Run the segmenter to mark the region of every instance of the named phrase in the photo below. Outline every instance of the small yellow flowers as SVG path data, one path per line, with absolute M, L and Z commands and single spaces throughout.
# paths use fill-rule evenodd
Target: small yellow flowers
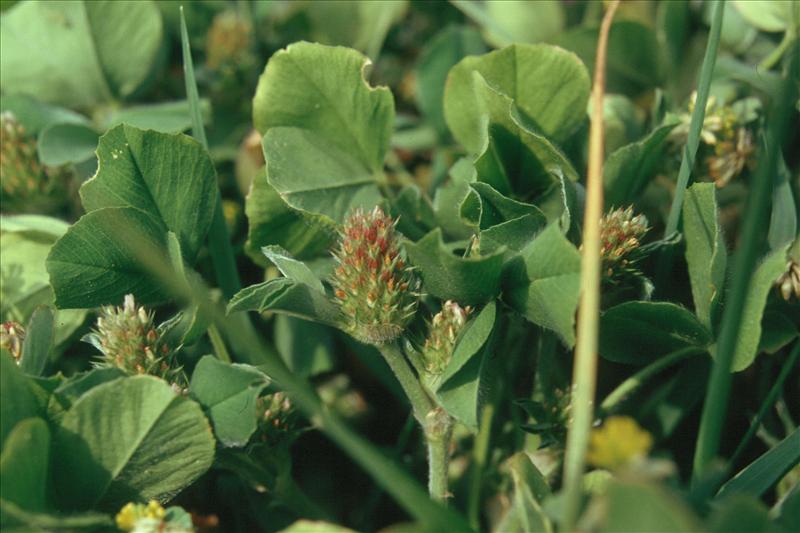
M 651 435 L 646 431 L 640 428 L 634 419 L 626 416 L 614 416 L 607 419 L 601 427 L 593 430 L 590 437 L 590 447 L 587 458 L 590 463 L 597 467 L 611 469 L 615 469 L 625 465 L 636 459 L 646 456 L 653 444 Z
M 130 502 L 122 508 L 115 518 L 117 527 L 121 530 L 127 531 L 131 531 L 138 526 L 141 520 L 162 522 L 167 512 L 156 500 L 151 500 L 147 505 L 143 504 Z

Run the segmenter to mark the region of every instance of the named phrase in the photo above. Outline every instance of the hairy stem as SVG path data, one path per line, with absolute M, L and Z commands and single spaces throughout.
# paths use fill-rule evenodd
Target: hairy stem
M 432 499 L 445 503 L 449 495 L 448 482 L 449 449 L 453 427 L 453 422 L 450 416 L 441 408 L 437 408 L 427 413 L 424 431 L 428 447 L 429 475 L 429 493 Z
M 427 415 L 437 407 L 423 387 L 399 348 L 396 343 L 389 343 L 376 346 L 400 383 L 411 404 L 414 415 L 417 420 L 424 429 Z
M 607 43 L 612 19 L 619 4 L 617 0 L 610 4 L 601 25 L 598 41 L 592 96 L 592 107 L 585 215 L 583 230 L 583 248 L 581 266 L 581 298 L 578 313 L 578 326 L 572 387 L 572 417 L 568 433 L 564 466 L 564 487 L 565 495 L 563 521 L 564 531 L 573 531 L 580 513 L 582 490 L 582 481 L 593 415 L 593 406 L 596 383 L 597 352 L 600 299 L 601 260 L 600 253 L 600 222 L 603 212 L 603 191 L 602 172 L 604 152 L 603 103 L 605 88 L 605 74 Z
M 429 493 L 432 499 L 445 502 L 448 495 L 448 479 L 449 447 L 452 434 L 453 421 L 449 415 L 437 405 L 423 387 L 396 343 L 388 343 L 377 347 L 399 381 L 411 404 L 413 414 L 422 427 L 428 449 L 429 483 Z

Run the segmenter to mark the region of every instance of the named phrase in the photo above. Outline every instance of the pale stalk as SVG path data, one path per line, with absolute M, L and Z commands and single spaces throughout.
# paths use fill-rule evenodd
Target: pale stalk
M 610 3 L 601 25 L 598 40 L 592 96 L 592 107 L 585 210 L 581 268 L 581 292 L 573 375 L 571 408 L 572 416 L 568 431 L 564 469 L 564 507 L 563 524 L 565 532 L 574 530 L 580 513 L 582 494 L 582 482 L 593 415 L 593 406 L 596 384 L 597 351 L 600 301 L 601 255 L 600 221 L 603 214 L 603 187 L 602 172 L 604 157 L 603 101 L 605 90 L 605 72 L 608 35 L 614 14 L 619 4 L 617 0 Z

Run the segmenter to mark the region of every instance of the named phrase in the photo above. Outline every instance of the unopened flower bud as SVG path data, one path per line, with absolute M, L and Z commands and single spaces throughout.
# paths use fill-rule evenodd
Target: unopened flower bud
M 0 324 L 0 348 L 7 350 L 14 358 L 19 365 L 21 359 L 23 342 L 25 338 L 25 331 L 20 323 L 13 321 L 9 321 Z
M 438 376 L 443 372 L 451 360 L 457 339 L 466 323 L 468 315 L 472 311 L 469 306 L 463 308 L 456 302 L 449 300 L 443 304 L 441 311 L 434 315 L 429 328 L 429 333 L 422 352 L 426 373 L 432 376 Z
M 273 444 L 293 436 L 297 421 L 297 414 L 290 400 L 284 392 L 279 391 L 257 398 L 256 407 L 259 418 L 259 425 L 258 440 Z
M 381 344 L 391 341 L 400 335 L 416 310 L 418 297 L 416 280 L 411 269 L 405 265 L 395 227 L 396 221 L 384 213 L 378 206 L 368 213 L 358 208 L 349 216 L 341 230 L 338 246 L 334 254 L 338 263 L 331 281 L 336 299 L 343 314 L 347 331 L 358 340 L 370 344 Z

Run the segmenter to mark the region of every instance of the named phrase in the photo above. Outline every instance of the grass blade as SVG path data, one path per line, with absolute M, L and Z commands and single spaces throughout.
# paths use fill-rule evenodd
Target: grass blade
M 732 379 L 731 367 L 738 340 L 744 306 L 759 251 L 766 238 L 769 209 L 773 179 L 792 115 L 791 108 L 795 100 L 795 85 L 793 81 L 797 75 L 797 46 L 794 47 L 787 76 L 782 85 L 778 96 L 772 103 L 766 123 L 766 141 L 760 152 L 759 163 L 754 176 L 744 216 L 740 247 L 734 257 L 731 283 L 726 295 L 720 330 L 717 340 L 717 349 L 703 409 L 694 460 L 693 479 L 697 481 L 717 454 L 726 414 Z
M 730 464 L 734 465 L 741 456 L 752 438 L 756 435 L 758 429 L 765 416 L 775 403 L 782 391 L 785 382 L 791 372 L 795 367 L 800 356 L 800 342 L 797 342 L 789 356 L 782 367 L 778 377 L 763 402 L 756 416 L 753 420 L 747 432 L 738 445 L 730 460 Z
M 218 188 L 216 205 L 208 238 L 209 249 L 218 284 L 226 298 L 229 299 L 241 289 L 241 283 L 222 208 L 221 195 Z M 183 57 L 183 65 L 187 98 L 189 102 L 192 122 L 192 134 L 208 150 L 208 144 L 202 118 L 202 112 L 192 60 L 187 28 L 184 15 L 183 6 L 180 10 L 181 30 L 181 41 Z
M 760 496 L 776 483 L 792 468 L 800 462 L 800 428 L 797 429 L 777 445 L 768 451 L 742 470 L 732 479 L 723 486 L 716 497 L 722 498 L 734 493 L 747 493 L 756 496 Z
M 697 97 L 691 119 L 687 141 L 678 175 L 674 198 L 669 213 L 664 234 L 664 239 L 677 231 L 685 192 L 695 160 L 703 125 L 710 87 L 720 39 L 724 7 L 724 0 L 716 0 L 713 7 L 710 32 L 708 41 L 700 73 L 697 91 Z

